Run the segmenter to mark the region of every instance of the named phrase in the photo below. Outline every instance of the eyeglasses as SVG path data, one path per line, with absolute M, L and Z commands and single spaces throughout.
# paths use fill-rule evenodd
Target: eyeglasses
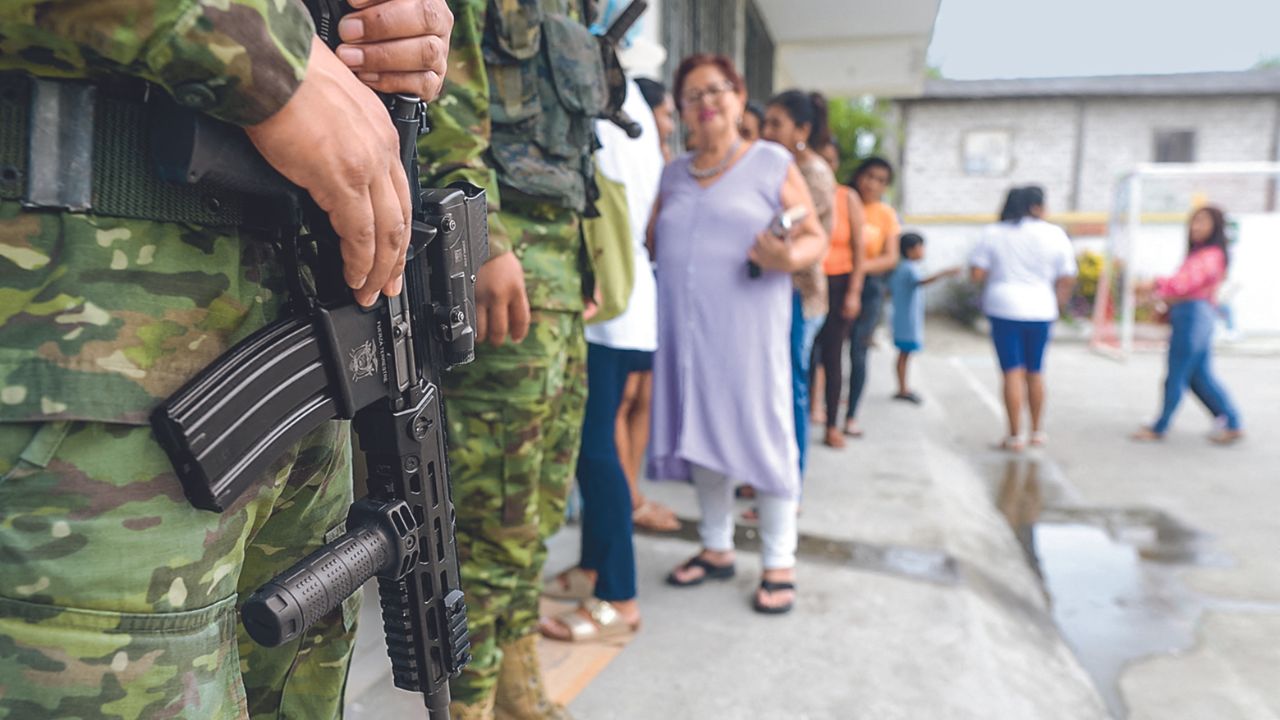
M 722 95 L 733 90 L 733 87 L 727 84 L 721 84 L 719 85 L 713 85 L 701 90 L 694 90 L 683 93 L 681 97 L 682 102 L 682 106 L 691 106 L 699 104 L 705 98 L 715 101 L 719 99 Z

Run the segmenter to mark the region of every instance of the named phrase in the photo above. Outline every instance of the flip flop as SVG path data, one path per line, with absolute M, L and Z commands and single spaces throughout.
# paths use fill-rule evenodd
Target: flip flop
M 686 581 L 679 580 L 674 571 L 666 577 L 667 584 L 677 587 L 690 587 L 702 584 L 706 580 L 710 579 L 719 580 L 727 580 L 733 578 L 735 574 L 735 567 L 733 563 L 726 565 L 717 565 L 706 560 L 699 556 L 695 556 L 681 565 L 679 569 L 701 568 L 704 574 L 694 579 Z
M 549 598 L 559 600 L 585 600 L 590 598 L 594 590 L 594 583 L 586 572 L 579 567 L 573 567 L 556 576 L 545 581 L 543 585 L 542 595 Z
M 1013 453 L 1021 453 L 1025 448 L 1025 444 L 1021 437 L 1015 436 L 1008 436 L 993 446 L 995 449 Z
M 585 617 L 577 610 L 568 611 L 554 616 L 553 620 L 563 626 L 570 633 L 568 638 L 548 633 L 543 624 L 539 623 L 539 630 L 543 636 L 556 641 L 576 643 L 601 640 L 617 636 L 630 634 L 640 630 L 640 621 L 628 623 L 614 605 L 606 601 L 592 598 L 583 602 L 579 608 L 586 610 L 590 617 Z
M 823 442 L 826 446 L 837 449 L 841 449 L 847 446 L 843 435 L 836 427 L 828 427 L 825 432 Z
M 1214 444 L 1221 446 L 1227 446 L 1232 445 L 1244 439 L 1244 433 L 1240 430 L 1223 429 L 1214 433 L 1209 436 L 1209 441 Z
M 654 532 L 673 532 L 680 529 L 680 521 L 671 509 L 659 503 L 645 499 L 640 506 L 634 509 L 632 517 L 633 527 Z
M 753 597 L 752 606 L 755 611 L 764 614 L 776 615 L 789 613 L 794 608 L 794 599 L 785 605 L 777 606 L 768 606 L 761 603 L 758 594 Z M 791 582 L 776 582 L 762 579 L 758 588 L 768 593 L 787 591 L 795 591 L 795 585 Z

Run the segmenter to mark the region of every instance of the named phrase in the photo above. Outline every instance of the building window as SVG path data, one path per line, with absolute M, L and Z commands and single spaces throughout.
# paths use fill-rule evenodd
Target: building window
M 1156 130 L 1154 136 L 1154 161 L 1158 163 L 1188 163 L 1195 162 L 1195 146 L 1196 134 L 1194 130 Z
M 1012 167 L 1012 133 L 1007 130 L 983 130 L 967 132 L 962 138 L 962 161 L 964 173 L 971 176 L 999 177 L 1007 175 Z

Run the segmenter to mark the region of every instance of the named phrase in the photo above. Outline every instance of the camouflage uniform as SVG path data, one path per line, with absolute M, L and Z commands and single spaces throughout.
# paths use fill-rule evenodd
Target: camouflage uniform
M 491 256 L 511 250 L 521 262 L 532 312 L 530 333 L 523 343 L 478 347 L 476 362 L 453 371 L 445 380 L 451 461 L 463 587 L 467 595 L 474 661 L 451 686 L 455 701 L 480 707 L 494 698 L 504 648 L 536 632 L 541 571 L 546 557 L 545 540 L 561 526 L 578 448 L 586 395 L 582 276 L 581 200 L 551 199 L 513 189 L 512 164 L 528 160 L 497 131 L 504 121 L 514 124 L 528 107 L 513 107 L 509 84 L 520 69 L 495 49 L 493 8 L 570 12 L 578 3 L 468 0 L 450 0 L 455 19 L 443 96 L 430 108 L 432 131 L 419 143 L 428 185 L 464 179 L 486 187 L 495 210 L 490 213 Z M 503 48 L 539 47 L 516 38 L 502 37 Z M 501 23 L 509 30 L 529 27 L 507 17 Z M 585 182 L 577 167 L 567 167 L 580 186 Z M 589 163 L 590 135 L 580 149 Z M 556 137 L 575 137 L 563 128 Z M 539 77 L 544 93 L 550 79 Z M 573 163 L 567 160 L 547 174 Z
M 302 640 L 270 651 L 256 646 L 240 630 L 235 601 L 317 545 L 342 521 L 351 498 L 347 425 L 330 422 L 280 459 L 262 481 L 222 515 L 190 506 L 145 421 L 151 409 L 214 358 L 280 313 L 281 272 L 270 246 L 235 230 L 21 207 L 11 171 L 0 180 L 0 639 L 0 718 L 322 718 L 338 716 L 352 640 L 352 606 L 325 618 Z M 266 119 L 288 100 L 304 75 L 313 27 L 297 0 L 141 0 L 122 4 L 17 0 L 0 9 L 0 72 L 68 78 L 142 78 L 180 97 L 196 98 L 212 116 L 244 125 Z

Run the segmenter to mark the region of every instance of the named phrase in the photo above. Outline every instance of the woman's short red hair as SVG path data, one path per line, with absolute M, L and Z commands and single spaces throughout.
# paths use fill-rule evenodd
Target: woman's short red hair
M 678 110 L 682 109 L 684 85 L 688 75 L 695 69 L 705 66 L 714 66 L 725 76 L 734 91 L 741 93 L 745 87 L 745 82 L 734 66 L 733 61 L 724 55 L 707 53 L 698 53 L 685 57 L 680 64 L 675 74 L 673 93 L 674 100 Z

